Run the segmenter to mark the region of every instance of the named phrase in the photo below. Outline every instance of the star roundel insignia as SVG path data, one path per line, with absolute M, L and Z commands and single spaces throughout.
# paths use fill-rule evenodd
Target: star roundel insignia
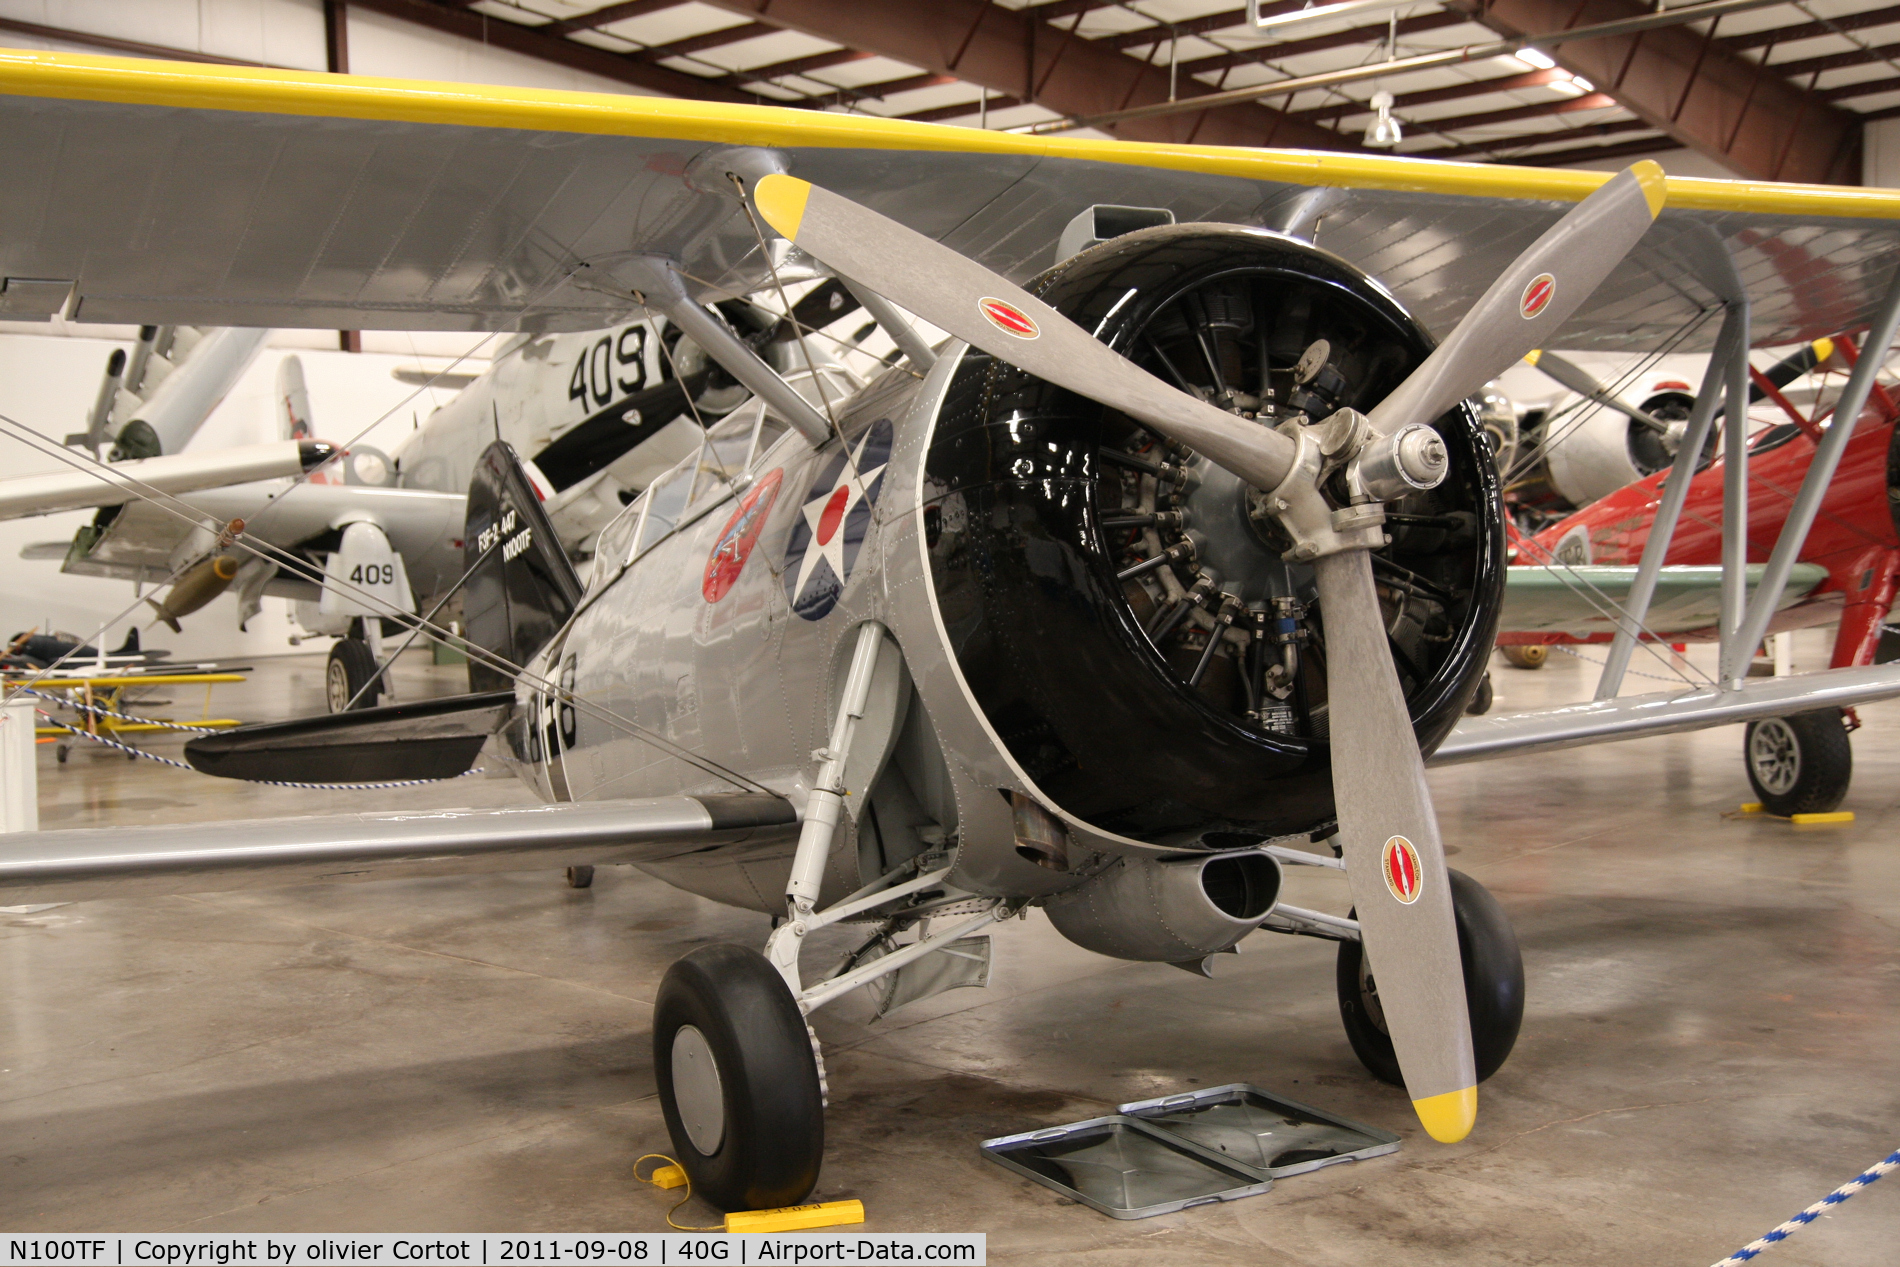
M 1025 340 L 1032 340 L 1039 337 L 1039 327 L 1033 318 L 1014 305 L 1000 299 L 986 297 L 979 300 L 979 310 L 992 325 L 1006 333 Z
M 1420 894 L 1422 885 L 1422 874 L 1419 857 L 1415 847 L 1406 837 L 1396 835 L 1389 838 L 1382 850 L 1381 871 L 1387 887 L 1397 901 L 1408 905 L 1416 901 Z
M 846 452 L 840 451 L 825 463 L 811 485 L 788 540 L 783 575 L 786 591 L 794 611 L 802 618 L 816 621 L 828 614 L 837 603 L 850 576 L 868 532 L 890 454 L 894 427 L 889 419 L 878 419 Z
M 1540 273 L 1527 284 L 1520 301 L 1520 312 L 1522 317 L 1528 320 L 1536 317 L 1545 309 L 1554 296 L 1555 282 L 1553 275 L 1546 273 Z

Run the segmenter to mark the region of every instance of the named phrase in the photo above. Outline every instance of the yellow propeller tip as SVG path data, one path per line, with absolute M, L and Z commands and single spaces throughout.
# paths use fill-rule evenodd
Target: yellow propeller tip
M 1471 1087 L 1414 1100 L 1413 1106 L 1421 1123 L 1432 1138 L 1441 1143 L 1456 1143 L 1467 1137 L 1475 1123 L 1477 1108 L 1477 1087 Z
M 1834 345 L 1832 339 L 1826 337 L 1813 341 L 1812 346 L 1817 363 L 1828 360 L 1833 355 Z
M 1661 166 L 1652 160 L 1641 160 L 1631 165 L 1628 171 L 1634 176 L 1642 190 L 1653 220 L 1661 211 L 1667 199 L 1666 176 Z
M 758 211 L 771 227 L 787 239 L 796 240 L 811 189 L 810 183 L 779 173 L 771 173 L 757 181 L 753 190 L 753 200 Z
M 1523 359 L 1526 364 L 1533 366 L 1537 364 L 1542 353 L 1542 349 L 1534 349 L 1526 354 Z

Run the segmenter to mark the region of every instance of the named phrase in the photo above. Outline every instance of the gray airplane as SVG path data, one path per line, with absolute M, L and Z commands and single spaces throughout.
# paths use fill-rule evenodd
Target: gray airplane
M 886 1004 L 966 981 L 986 926 L 1039 907 L 1062 934 L 1097 953 L 1204 970 L 1258 929 L 1337 941 L 1340 1013 L 1359 1059 L 1405 1092 L 1430 1136 L 1454 1142 L 1474 1127 L 1478 1082 L 1508 1058 L 1522 1017 L 1522 966 L 1508 920 L 1479 884 L 1447 868 L 1423 765 L 1731 722 L 1900 695 L 1892 665 L 1594 704 L 1454 726 L 1481 677 L 1497 627 L 1506 557 L 1496 472 L 1472 393 L 1568 322 L 1582 344 L 1631 337 L 1632 323 L 1698 316 L 1709 224 L 1751 242 L 1806 230 L 1718 188 L 1681 212 L 1653 163 L 1555 188 L 1523 173 L 1436 193 L 1441 167 L 1396 160 L 1325 177 L 1348 186 L 1327 215 L 1351 223 L 1428 213 L 1471 232 L 1430 288 L 1447 336 L 1439 344 L 1370 270 L 1280 231 L 1220 222 L 1298 204 L 1317 159 L 910 129 L 889 121 L 509 92 L 398 94 L 322 75 L 233 80 L 190 68 L 197 106 L 152 109 L 141 62 L 118 79 L 88 61 L 79 103 L 59 61 L 0 73 L 21 133 L 58 118 L 66 157 L 142 137 L 150 154 L 298 150 L 306 124 L 329 163 L 390 164 L 453 141 L 459 191 L 489 191 L 514 213 L 426 238 L 379 256 L 375 277 L 312 267 L 309 255 L 384 222 L 313 185 L 214 199 L 195 181 L 188 209 L 153 195 L 152 218 L 212 204 L 270 209 L 274 257 L 247 260 L 237 308 L 315 322 L 376 305 L 384 320 L 604 324 L 601 306 L 660 312 L 757 399 L 729 414 L 601 530 L 586 576 L 572 568 L 521 454 L 497 442 L 474 464 L 463 538 L 470 695 L 206 735 L 186 747 L 197 769 L 235 777 L 327 779 L 450 776 L 487 750 L 541 793 L 541 808 L 42 833 L 15 837 L 0 870 L 0 901 L 233 888 L 310 878 L 619 863 L 775 919 L 765 947 L 702 946 L 668 970 L 653 1015 L 654 1066 L 672 1145 L 700 1194 L 726 1210 L 792 1204 L 811 1192 L 823 1156 L 825 1073 L 808 1014 L 874 983 Z M 792 270 L 833 271 L 886 329 L 906 359 L 847 397 L 815 373 L 802 395 L 703 301 L 773 288 Z M 0 265 L 126 304 L 112 256 L 9 231 L 0 217 Z M 1875 308 L 1869 342 L 1891 343 L 1900 307 L 1859 269 L 1891 227 L 1837 228 L 1833 327 Z M 222 297 L 233 269 L 207 257 L 139 302 L 181 316 Z M 1343 871 L 1355 914 L 1337 917 L 1280 900 L 1285 865 Z M 47 204 L 83 219 L 82 193 L 0 130 L 0 157 L 47 186 Z M 844 963 L 813 964 L 800 948 L 815 930 L 848 921 L 866 934 Z M 391 273 L 461 290 L 363 295 Z M 1839 411 L 1856 417 L 1879 358 L 1867 356 Z M 1119 189 L 1138 206 L 1075 205 L 1082 187 Z M 1861 205 L 1804 192 L 1816 215 Z M 425 268 L 449 242 L 480 256 Z M 926 347 L 905 312 L 952 336 Z M 1761 281 L 1759 313 L 1787 312 Z

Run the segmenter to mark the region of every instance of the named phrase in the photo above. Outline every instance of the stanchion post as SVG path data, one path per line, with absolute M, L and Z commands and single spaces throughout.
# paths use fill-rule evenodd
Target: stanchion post
M 33 700 L 26 696 L 17 696 L 0 707 L 0 832 L 36 832 L 39 828 L 37 797 L 37 764 L 35 740 L 36 715 Z

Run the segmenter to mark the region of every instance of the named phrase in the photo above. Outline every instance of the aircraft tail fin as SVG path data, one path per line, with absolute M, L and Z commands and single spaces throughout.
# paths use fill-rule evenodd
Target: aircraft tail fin
M 468 494 L 464 542 L 464 564 L 469 573 L 463 600 L 465 635 L 471 643 L 512 665 L 522 666 L 563 626 L 578 604 L 584 587 L 561 546 L 541 504 L 541 497 L 523 461 L 511 446 L 499 440 L 489 446 L 478 461 Z M 512 676 L 471 656 L 470 690 L 480 692 L 512 688 Z

